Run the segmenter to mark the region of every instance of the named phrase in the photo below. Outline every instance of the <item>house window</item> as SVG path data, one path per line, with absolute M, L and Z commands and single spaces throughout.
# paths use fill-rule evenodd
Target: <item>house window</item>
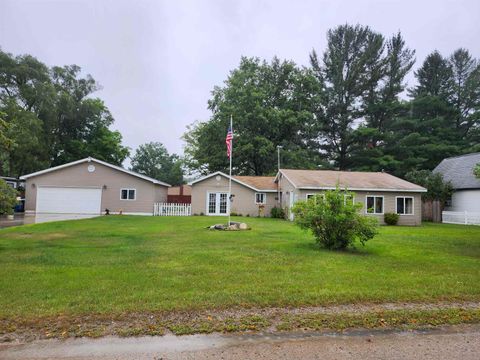
M 306 198 L 307 200 L 313 198 L 317 197 L 318 196 L 323 200 L 325 198 L 325 194 L 321 193 L 309 193 L 311 194 L 306 194 Z
M 383 214 L 384 200 L 383 196 L 367 196 L 366 199 L 366 213 L 369 214 Z
M 136 189 L 121 189 L 121 200 L 135 200 L 136 198 Z
M 11 181 L 6 181 L 6 184 L 13 188 L 14 190 L 16 187 L 16 183 Z
M 258 204 L 265 204 L 266 202 L 266 193 L 255 193 L 255 203 Z
M 413 215 L 413 204 L 414 200 L 413 197 L 396 197 L 396 213 L 402 215 Z

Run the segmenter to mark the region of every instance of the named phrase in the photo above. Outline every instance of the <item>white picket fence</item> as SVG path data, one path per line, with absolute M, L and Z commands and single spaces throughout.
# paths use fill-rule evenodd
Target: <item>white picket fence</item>
M 446 211 L 442 211 L 442 222 L 445 223 L 455 224 L 474 225 L 480 225 L 480 212 L 472 212 L 464 211 L 460 212 Z
M 164 203 L 154 203 L 154 216 L 191 216 L 191 204 Z

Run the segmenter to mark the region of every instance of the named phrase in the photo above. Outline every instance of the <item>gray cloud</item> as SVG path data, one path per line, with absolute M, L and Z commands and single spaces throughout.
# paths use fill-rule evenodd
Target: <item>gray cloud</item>
M 307 66 L 309 52 L 314 48 L 321 52 L 326 44 L 325 34 L 328 29 L 343 23 L 358 23 L 368 25 L 387 36 L 401 30 L 409 46 L 417 51 L 417 67 L 430 51 L 437 49 L 445 55 L 460 47 L 467 47 L 476 57 L 480 57 L 480 28 L 478 21 L 480 2 L 476 0 L 468 1 L 283 1 L 99 1 L 46 1 L 0 0 L 0 45 L 3 50 L 17 54 L 31 54 L 50 65 L 78 64 L 104 87 L 96 94 L 104 100 L 117 120 L 114 127 L 123 133 L 125 144 L 133 148 L 144 142 L 157 141 L 164 143 L 171 152 L 181 153 L 183 144 L 180 138 L 186 126 L 196 120 L 208 119 L 207 101 L 214 86 L 222 84 L 231 69 L 237 66 L 242 55 L 257 56 L 268 59 L 276 55 Z

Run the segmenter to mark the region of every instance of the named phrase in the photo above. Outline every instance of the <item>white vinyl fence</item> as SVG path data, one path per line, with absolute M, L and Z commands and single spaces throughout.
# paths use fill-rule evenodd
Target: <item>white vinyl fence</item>
M 464 211 L 460 212 L 446 211 L 442 211 L 442 222 L 445 223 L 457 224 L 474 225 L 480 225 L 480 212 L 472 212 Z
M 191 216 L 191 204 L 164 203 L 154 203 L 154 216 Z

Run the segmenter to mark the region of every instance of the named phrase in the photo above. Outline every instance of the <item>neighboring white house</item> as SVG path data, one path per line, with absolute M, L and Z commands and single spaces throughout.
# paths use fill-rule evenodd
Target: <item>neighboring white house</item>
M 444 159 L 434 170 L 435 173 L 439 173 L 443 175 L 444 181 L 450 181 L 454 189 L 451 200 L 447 201 L 446 211 L 453 211 L 458 212 L 462 211 L 473 212 L 480 212 L 480 179 L 476 178 L 473 172 L 474 166 L 480 162 L 480 153 L 473 153 Z

